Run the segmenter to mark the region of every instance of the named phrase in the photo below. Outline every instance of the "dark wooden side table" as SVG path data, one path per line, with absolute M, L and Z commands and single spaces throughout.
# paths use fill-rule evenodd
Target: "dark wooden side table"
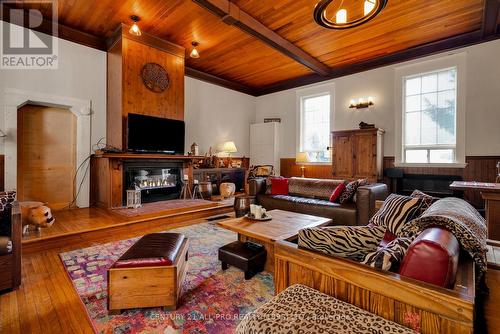
M 500 183 L 490 183 L 467 181 L 455 181 L 450 186 L 451 189 L 455 191 L 460 191 L 471 190 L 480 191 L 482 197 L 485 201 L 486 218 L 488 231 L 488 239 L 498 243 L 500 240 Z

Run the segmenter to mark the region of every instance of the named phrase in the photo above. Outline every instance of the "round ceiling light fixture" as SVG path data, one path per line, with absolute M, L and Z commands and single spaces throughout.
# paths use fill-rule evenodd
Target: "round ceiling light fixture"
M 388 0 L 353 0 L 349 1 L 339 0 L 320 0 L 315 7 L 313 16 L 315 21 L 322 26 L 329 29 L 346 29 L 356 27 L 365 23 L 372 19 L 376 16 L 384 9 L 388 2 Z

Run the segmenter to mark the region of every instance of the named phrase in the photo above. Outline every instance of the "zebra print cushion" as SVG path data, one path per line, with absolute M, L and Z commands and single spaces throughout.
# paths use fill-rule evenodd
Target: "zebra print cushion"
M 331 227 L 305 228 L 299 231 L 298 240 L 299 247 L 306 248 L 324 253 L 330 255 L 334 255 L 358 261 L 362 260 L 367 253 L 376 250 L 385 233 L 386 228 L 382 226 L 376 226 L 372 227 L 366 226 L 335 226 Z
M 401 262 L 405 254 L 408 249 L 414 238 L 397 238 L 392 241 L 384 247 L 382 247 L 371 253 L 367 254 L 361 263 L 366 264 L 372 267 L 383 270 L 397 272 L 399 268 Z
M 416 218 L 420 214 L 423 203 L 422 199 L 418 198 L 413 198 L 406 196 L 391 194 L 387 198 L 378 212 L 370 219 L 370 224 L 387 227 L 386 228 L 391 232 L 397 236 L 400 236 L 401 230 L 406 223 Z

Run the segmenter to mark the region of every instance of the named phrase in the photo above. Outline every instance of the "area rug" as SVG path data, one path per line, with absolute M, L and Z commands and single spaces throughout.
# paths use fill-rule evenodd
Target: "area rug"
M 109 316 L 107 310 L 107 292 L 106 271 L 138 238 L 104 244 L 59 254 L 76 290 L 86 308 L 89 317 L 96 333 L 233 333 L 237 325 L 244 315 L 253 310 L 272 297 L 274 289 L 272 275 L 264 272 L 247 281 L 243 278 L 243 273 L 234 267 L 222 272 L 217 256 L 218 247 L 236 240 L 236 234 L 220 228 L 211 222 L 171 230 L 182 233 L 190 239 L 188 270 L 184 284 L 182 296 L 175 312 L 165 312 L 160 308 L 137 309 L 125 311 L 119 315 Z

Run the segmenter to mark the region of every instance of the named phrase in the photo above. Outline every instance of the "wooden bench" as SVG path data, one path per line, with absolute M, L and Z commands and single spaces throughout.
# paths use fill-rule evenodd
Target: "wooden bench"
M 169 310 L 176 309 L 187 267 L 188 253 L 188 239 L 178 233 L 155 233 L 143 237 L 124 254 L 108 271 L 108 308 L 110 314 L 118 313 L 123 309 L 154 307 L 162 306 Z

